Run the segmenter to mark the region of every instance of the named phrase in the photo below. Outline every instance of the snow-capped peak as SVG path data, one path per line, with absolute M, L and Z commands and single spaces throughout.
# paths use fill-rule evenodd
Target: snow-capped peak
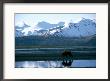
M 60 35 L 68 37 L 75 37 L 88 36 L 96 34 L 96 23 L 89 19 L 85 19 L 83 18 L 82 20 L 77 23 L 73 23 L 71 22 L 69 23 L 67 28 L 63 29 L 62 32 L 61 32 L 56 33 L 54 34 L 59 36 Z

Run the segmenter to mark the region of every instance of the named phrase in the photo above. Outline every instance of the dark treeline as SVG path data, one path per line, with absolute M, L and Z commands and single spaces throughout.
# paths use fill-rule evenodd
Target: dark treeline
M 93 38 L 84 37 L 80 38 L 76 37 L 71 38 L 73 37 L 66 37 L 52 36 L 45 37 L 43 36 L 26 36 L 22 37 L 15 37 L 15 44 L 16 48 L 18 45 L 18 47 L 21 46 L 19 47 L 26 46 L 35 46 L 36 47 L 41 46 L 39 47 L 48 46 L 46 47 L 50 46 L 54 47 L 55 46 L 65 46 L 63 47 L 70 46 L 68 47 L 75 46 L 96 46 L 96 36 L 92 37 Z

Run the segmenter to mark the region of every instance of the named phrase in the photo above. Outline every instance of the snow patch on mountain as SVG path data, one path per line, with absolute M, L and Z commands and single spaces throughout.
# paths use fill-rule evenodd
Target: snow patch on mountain
M 70 37 L 74 37 L 72 36 L 76 37 L 83 36 L 88 36 L 96 34 L 96 23 L 93 21 L 89 19 L 83 19 L 77 23 L 74 23 L 70 22 L 68 28 L 63 29 L 62 32 L 55 33 L 58 35 L 62 35 L 68 37 L 69 36 Z
M 24 22 L 23 22 L 19 23 L 19 24 L 15 26 L 16 30 L 16 35 L 14 36 L 19 37 L 20 36 L 24 36 L 26 32 L 23 32 L 24 29 L 31 28 L 31 27 Z
M 40 21 L 37 25 L 37 27 L 39 27 L 43 29 L 50 29 L 54 27 L 61 26 L 62 26 L 66 23 L 64 22 L 60 22 L 57 24 L 51 24 L 47 22 L 43 21 L 41 23 Z

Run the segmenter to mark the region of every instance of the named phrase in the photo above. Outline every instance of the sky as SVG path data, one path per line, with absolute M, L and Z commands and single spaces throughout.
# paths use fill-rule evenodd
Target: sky
M 61 22 L 65 22 L 65 24 L 70 22 L 74 22 L 74 23 L 79 21 L 83 18 L 89 19 L 93 20 L 96 19 L 96 14 L 94 13 L 90 13 L 86 14 L 88 13 L 83 14 L 85 13 L 81 14 L 77 13 L 79 14 L 70 13 L 72 14 L 65 13 L 64 15 L 64 13 L 60 14 L 37 14 L 39 13 L 35 14 L 36 13 L 32 14 L 32 13 L 29 14 L 25 13 L 27 14 L 23 13 L 16 13 L 15 16 L 15 26 L 20 26 L 24 23 L 23 22 L 30 26 L 34 26 L 37 25 L 38 22 L 42 22 L 43 21 L 47 22 L 51 24 L 58 24 L 56 23 L 63 21 Z

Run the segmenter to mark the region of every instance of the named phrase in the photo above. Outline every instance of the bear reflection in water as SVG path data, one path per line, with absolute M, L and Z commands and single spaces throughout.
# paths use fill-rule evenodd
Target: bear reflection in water
M 73 59 L 72 60 L 73 56 L 70 51 L 64 51 L 62 54 L 63 61 L 62 64 L 64 67 L 70 67 L 72 65 Z

